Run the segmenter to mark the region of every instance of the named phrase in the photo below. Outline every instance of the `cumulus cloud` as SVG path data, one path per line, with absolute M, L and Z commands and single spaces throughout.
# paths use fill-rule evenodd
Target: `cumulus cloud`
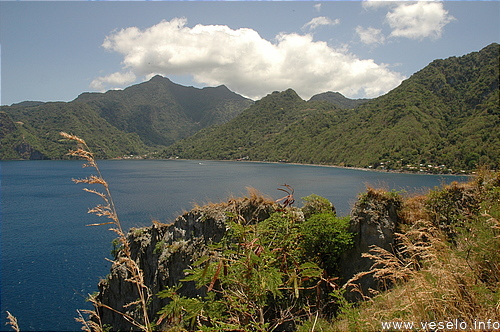
M 105 87 L 110 86 L 114 87 L 119 86 L 123 86 L 131 83 L 136 80 L 136 75 L 132 72 L 128 71 L 123 73 L 121 72 L 116 72 L 106 76 L 100 77 L 95 79 L 91 82 L 90 87 L 96 90 L 102 91 L 105 90 Z
M 382 33 L 382 30 L 371 27 L 366 28 L 366 29 L 361 26 L 357 26 L 356 28 L 356 32 L 363 43 L 369 45 L 383 44 L 385 41 L 385 37 Z
M 392 37 L 401 37 L 419 40 L 426 38 L 438 39 L 442 36 L 443 28 L 455 19 L 444 7 L 442 2 L 427 1 L 409 2 L 401 1 L 397 2 L 387 1 L 369 0 L 371 1 L 363 1 L 362 6 L 366 9 L 376 9 L 386 7 L 390 8 L 385 18 L 386 23 L 391 27 L 392 31 L 389 36 Z
M 186 18 L 176 18 L 169 21 L 163 21 L 144 30 L 132 27 L 116 31 L 107 36 L 103 44 L 104 49 L 122 54 L 124 71 L 121 77 L 118 73 L 95 79 L 96 86 L 136 76 L 146 77 L 154 73 L 165 75 L 191 75 L 196 82 L 211 85 L 224 84 L 234 91 L 256 100 L 273 91 L 293 88 L 302 98 L 307 99 L 315 94 L 329 90 L 338 91 L 349 97 L 374 97 L 382 94 L 397 86 L 405 77 L 390 70 L 388 65 L 375 63 L 372 59 L 360 59 L 344 49 L 335 49 L 322 41 L 313 41 L 312 34 L 279 34 L 272 42 L 264 39 L 254 29 L 244 28 L 233 30 L 227 26 L 217 25 L 199 25 L 188 27 Z
M 313 6 L 317 12 L 320 12 L 321 8 L 321 3 L 318 3 Z
M 378 8 L 383 7 L 390 6 L 394 5 L 394 3 L 389 1 L 383 0 L 363 0 L 362 3 L 363 8 L 367 9 Z
M 387 14 L 386 17 L 388 23 L 392 29 L 391 36 L 398 37 L 404 37 L 412 39 L 422 39 L 428 37 L 436 39 L 441 37 L 442 33 L 443 27 L 455 19 L 444 8 L 442 2 L 431 2 L 423 1 L 414 3 L 404 3 L 400 4 Z
M 313 30 L 319 27 L 319 26 L 328 25 L 332 25 L 330 26 L 336 25 L 340 23 L 340 19 L 331 20 L 331 19 L 327 17 L 322 16 L 320 17 L 316 17 L 314 18 L 303 26 L 302 29 L 308 29 Z

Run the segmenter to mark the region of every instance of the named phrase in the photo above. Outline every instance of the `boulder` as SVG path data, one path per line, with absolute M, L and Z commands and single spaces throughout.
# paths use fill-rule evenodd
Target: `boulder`
M 355 234 L 353 239 L 354 243 L 353 247 L 342 255 L 340 266 L 342 281 L 351 285 L 343 285 L 347 289 L 346 298 L 351 301 L 359 300 L 364 297 L 357 291 L 361 291 L 364 296 L 370 296 L 372 292 L 369 290 L 380 290 L 381 286 L 377 280 L 375 280 L 371 274 L 367 274 L 354 281 L 351 280 L 356 274 L 369 271 L 375 262 L 369 257 L 363 257 L 363 253 L 368 253 L 373 246 L 379 247 L 390 252 L 393 252 L 394 236 L 399 220 L 398 212 L 401 208 L 402 202 L 400 197 L 396 194 L 379 190 L 374 190 L 369 188 L 367 193 L 363 194 L 356 203 L 352 210 L 349 231 Z

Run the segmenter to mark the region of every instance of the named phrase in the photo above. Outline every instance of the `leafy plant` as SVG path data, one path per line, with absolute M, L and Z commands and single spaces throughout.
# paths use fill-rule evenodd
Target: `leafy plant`
M 246 222 L 242 216 L 233 213 L 228 214 L 227 231 L 222 241 L 211 246 L 209 252 L 194 263 L 192 269 L 185 270 L 188 276 L 181 282 L 195 282 L 198 287 L 206 290 L 206 297 L 188 298 L 180 296 L 177 292 L 181 285 L 161 291 L 159 297 L 171 299 L 169 303 L 159 312 L 160 318 L 156 323 L 168 322 L 169 326 L 197 330 L 242 329 L 246 331 L 272 331 L 276 329 L 293 330 L 303 321 L 326 314 L 327 308 L 339 299 L 328 294 L 337 288 L 334 276 L 328 274 L 328 270 L 332 270 L 342 251 L 349 247 L 352 235 L 346 232 L 348 218 L 336 218 L 330 202 L 319 196 L 307 197 L 310 218 L 305 221 L 303 211 L 285 204 L 267 219 L 255 224 Z M 288 195 L 278 201 L 292 202 L 293 198 L 291 188 L 284 190 Z
M 311 194 L 313 195 L 301 198 L 305 203 L 302 208 L 302 212 L 304 213 L 305 220 L 315 214 L 322 213 L 331 213 L 335 215 L 336 213 L 335 209 L 332 203 L 327 199 L 322 197 L 315 194 Z
M 450 185 L 431 191 L 428 196 L 426 207 L 436 225 L 437 225 L 447 233 L 450 238 L 455 237 L 457 232 L 462 227 L 465 220 L 472 217 L 478 213 L 480 206 L 476 190 L 468 184 L 460 184 L 453 181 Z
M 98 173 L 83 179 L 72 179 L 76 183 L 83 183 L 93 185 L 100 185 L 104 188 L 104 192 L 100 192 L 95 189 L 83 188 L 84 191 L 95 194 L 103 200 L 104 204 L 100 204 L 89 210 L 89 213 L 93 213 L 99 216 L 103 216 L 111 220 L 107 222 L 92 224 L 87 226 L 112 225 L 111 231 L 115 232 L 118 236 L 119 241 L 121 245 L 120 251 L 116 254 L 117 259 L 112 264 L 122 264 L 129 275 L 127 280 L 135 285 L 139 299 L 124 306 L 125 307 L 135 306 L 141 313 L 139 318 L 110 307 L 99 300 L 97 296 L 93 295 L 89 296 L 89 300 L 95 307 L 94 311 L 83 310 L 83 312 L 88 314 L 96 320 L 87 321 L 81 317 L 76 319 L 83 324 L 83 328 L 88 331 L 94 330 L 101 331 L 104 329 L 101 322 L 99 312 L 104 308 L 115 312 L 121 315 L 137 328 L 143 331 L 151 331 L 152 327 L 148 316 L 147 307 L 148 300 L 151 295 L 149 290 L 144 281 L 143 272 L 131 255 L 130 245 L 125 232 L 123 231 L 108 184 L 102 176 L 93 154 L 84 140 L 76 136 L 61 132 L 60 135 L 67 140 L 75 141 L 77 144 L 77 150 L 71 150 L 69 155 L 85 159 L 86 163 L 82 167 L 91 167 Z
M 306 256 L 311 257 L 317 256 L 321 265 L 330 275 L 334 275 L 338 273 L 338 261 L 341 254 L 353 245 L 353 235 L 347 231 L 349 224 L 350 217 L 338 218 L 332 213 L 325 212 L 313 215 L 302 224 L 300 231 L 302 235 L 302 246 Z
M 162 251 L 165 244 L 165 242 L 163 241 L 158 241 L 156 244 L 154 249 L 153 252 L 155 254 L 161 253 L 161 251 Z

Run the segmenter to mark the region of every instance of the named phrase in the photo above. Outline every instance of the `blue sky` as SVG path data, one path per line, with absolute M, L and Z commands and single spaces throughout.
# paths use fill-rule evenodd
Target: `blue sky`
M 200 87 L 224 84 L 237 93 L 256 99 L 276 90 L 295 89 L 304 100 L 324 91 L 338 91 L 351 98 L 376 97 L 389 91 L 433 60 L 462 55 L 478 50 L 500 39 L 500 2 L 481 1 L 439 2 L 366 2 L 353 1 L 219 2 L 96 2 L 64 1 L 46 2 L 0 1 L 1 89 L 1 105 L 30 100 L 53 101 L 71 101 L 83 92 L 122 88 L 147 80 L 155 74 L 161 74 L 180 84 Z

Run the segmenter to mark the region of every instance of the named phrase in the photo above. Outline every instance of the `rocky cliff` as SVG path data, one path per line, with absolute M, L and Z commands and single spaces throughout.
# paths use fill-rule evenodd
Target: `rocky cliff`
M 227 229 L 227 222 L 231 216 L 239 215 L 248 223 L 257 223 L 266 219 L 274 212 L 283 208 L 272 201 L 252 193 L 249 197 L 230 200 L 226 203 L 214 204 L 198 207 L 178 217 L 173 224 L 168 225 L 156 223 L 149 227 L 132 229 L 128 236 L 131 246 L 132 255 L 144 272 L 144 278 L 151 294 L 156 294 L 166 287 L 178 284 L 186 275 L 184 271 L 190 268 L 194 262 L 208 251 L 208 246 L 221 240 Z M 369 259 L 361 257 L 362 253 L 368 251 L 371 245 L 376 245 L 390 250 L 393 240 L 393 234 L 398 221 L 397 217 L 399 206 L 396 200 L 369 190 L 367 194 L 362 195 L 352 211 L 350 230 L 355 233 L 355 246 L 341 261 L 343 279 L 347 280 L 360 271 L 369 270 L 372 263 Z M 126 268 L 116 259 L 107 278 L 99 283 L 98 300 L 104 304 L 132 316 L 136 316 L 133 310 L 123 306 L 138 299 L 136 288 L 129 282 L 125 280 L 129 277 Z M 111 325 L 114 330 L 132 330 L 133 326 L 119 314 L 101 307 L 100 312 L 102 323 Z M 178 294 L 189 297 L 204 296 L 204 289 L 197 289 L 193 282 L 184 282 Z M 153 296 L 148 309 L 151 317 L 156 317 L 156 313 L 167 304 L 167 300 Z M 378 288 L 372 279 L 361 280 L 363 289 Z
M 278 207 L 274 202 L 257 195 L 250 195 L 250 197 L 230 200 L 226 203 L 212 204 L 195 208 L 178 217 L 173 224 L 168 225 L 156 223 L 149 227 L 132 229 L 128 235 L 131 243 L 132 255 L 144 272 L 145 283 L 149 288 L 151 294 L 156 294 L 166 287 L 176 285 L 186 276 L 184 270 L 188 269 L 194 262 L 206 252 L 208 246 L 221 240 L 226 231 L 226 222 L 230 216 L 235 214 L 243 217 L 247 223 L 256 223 L 267 219 Z M 134 301 L 138 298 L 136 287 L 126 280 L 128 276 L 125 266 L 116 260 L 107 278 L 99 283 L 99 291 L 98 300 L 107 305 L 119 311 L 133 315 L 136 314 L 123 306 Z M 134 327 L 119 314 L 103 308 L 100 313 L 103 324 L 113 325 L 113 330 L 130 330 Z M 179 294 L 190 297 L 204 295 L 204 289 L 197 289 L 193 282 L 188 282 L 179 290 Z M 150 304 L 149 310 L 151 317 L 155 317 L 157 312 L 166 305 L 166 301 L 154 296 Z
M 360 276 L 354 281 L 350 279 L 360 273 L 369 271 L 374 263 L 372 258 L 362 256 L 376 246 L 393 253 L 394 238 L 394 234 L 400 219 L 398 214 L 402 206 L 402 200 L 397 194 L 369 188 L 359 199 L 352 210 L 349 231 L 354 233 L 354 245 L 349 251 L 345 252 L 341 260 L 341 275 L 343 282 L 350 284 L 345 286 L 348 291 L 345 296 L 351 301 L 360 300 L 363 296 L 370 296 L 371 292 L 370 289 L 375 290 L 381 289 L 378 282 L 371 273 Z

